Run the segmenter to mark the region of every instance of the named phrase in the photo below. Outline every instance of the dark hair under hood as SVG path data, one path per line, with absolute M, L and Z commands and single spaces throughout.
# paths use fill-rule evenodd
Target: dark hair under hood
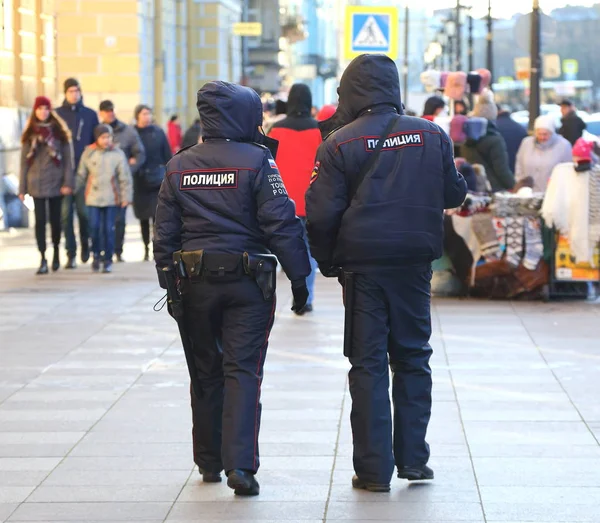
M 312 108 L 312 94 L 309 87 L 305 84 L 297 83 L 292 86 L 288 95 L 287 110 L 287 116 L 310 116 Z
M 347 67 L 342 76 L 338 90 L 339 104 L 335 114 L 329 119 L 319 123 L 319 127 L 324 138 L 334 131 L 350 123 L 360 116 L 360 114 L 374 106 L 383 104 L 395 107 L 399 114 L 404 114 L 401 98 L 400 85 L 398 71 L 395 62 L 385 55 L 371 54 L 363 54 L 354 59 Z

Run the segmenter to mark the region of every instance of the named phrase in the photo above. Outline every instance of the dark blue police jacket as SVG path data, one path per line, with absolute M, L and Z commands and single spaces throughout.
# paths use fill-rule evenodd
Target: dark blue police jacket
M 351 63 L 342 76 L 339 91 L 340 106 L 331 121 L 340 128 L 330 133 L 319 149 L 310 187 L 306 195 L 307 226 L 312 256 L 321 264 L 339 266 L 349 270 L 365 270 L 431 262 L 443 254 L 443 209 L 459 207 L 466 197 L 467 185 L 454 166 L 452 145 L 447 135 L 439 126 L 423 119 L 404 116 L 402 108 L 397 68 L 392 60 L 382 55 L 362 55 Z M 392 118 L 396 122 L 371 172 L 362 183 L 358 178 L 361 170 L 376 147 L 379 138 Z M 331 131 L 332 124 L 326 121 L 322 127 Z
M 239 254 L 246 252 L 257 254 L 272 252 L 277 256 L 286 274 L 292 281 L 302 279 L 309 275 L 310 267 L 301 223 L 295 215 L 295 206 L 288 196 L 275 162 L 267 148 L 252 142 L 258 139 L 258 129 L 262 122 L 262 106 L 259 96 L 251 89 L 223 82 L 209 82 L 198 93 L 198 103 L 204 142 L 181 151 L 170 160 L 167 166 L 167 174 L 159 191 L 154 242 L 154 254 L 158 268 L 172 266 L 172 253 L 181 249 L 188 251 L 203 249 L 207 252 Z

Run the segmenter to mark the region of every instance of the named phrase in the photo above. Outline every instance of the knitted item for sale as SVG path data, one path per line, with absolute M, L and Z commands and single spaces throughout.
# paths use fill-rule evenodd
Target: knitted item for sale
M 432 70 L 428 70 L 421 73 L 420 78 L 421 82 L 425 88 L 426 92 L 432 93 L 437 91 L 440 87 L 440 81 L 441 73 L 438 71 Z
M 444 90 L 444 95 L 454 100 L 460 100 L 464 96 L 466 88 L 467 74 L 459 71 L 460 72 L 453 72 L 449 73 Z
M 493 217 L 492 222 L 493 220 L 493 225 L 496 232 L 497 239 L 502 253 L 506 250 L 506 218 Z
M 499 192 L 494 194 L 493 199 L 492 211 L 495 216 L 503 217 L 530 216 L 537 217 L 542 206 L 544 195 L 543 193 L 534 193 L 528 197 L 522 197 L 517 194 L 513 194 L 504 192 Z
M 596 269 L 596 265 L 593 254 L 600 241 L 600 170 L 595 168 L 590 171 L 589 178 L 589 241 L 590 263 Z
M 440 76 L 440 80 L 438 88 L 443 90 L 446 86 L 448 77 L 450 73 L 446 71 L 443 71 Z
M 472 225 L 474 233 L 480 245 L 481 252 L 487 262 L 500 259 L 502 254 L 496 232 L 491 215 L 488 213 L 482 212 L 474 215 L 473 218 Z
M 523 254 L 524 217 L 506 217 L 506 261 L 512 266 L 516 267 L 520 264 Z
M 476 176 L 476 193 L 492 193 L 492 188 L 487 176 L 484 165 L 479 164 L 475 164 L 472 166 Z
M 524 222 L 525 252 L 523 260 L 523 266 L 527 269 L 531 271 L 536 269 L 543 255 L 543 245 L 541 223 L 539 219 L 535 218 L 526 218 Z
M 468 140 L 476 142 L 482 138 L 487 134 L 488 124 L 488 119 L 481 117 L 470 117 L 464 124 L 463 128 Z
M 477 71 L 473 71 L 467 74 L 467 83 L 469 86 L 470 93 L 474 94 L 478 94 L 480 92 L 482 81 L 482 77 Z
M 463 115 L 455 115 L 452 119 L 450 123 L 450 137 L 455 144 L 462 144 L 466 141 L 467 137 L 464 128 L 464 123 L 468 120 L 467 116 Z
M 491 197 L 485 194 L 480 194 L 469 192 L 462 206 L 458 210 L 457 214 L 464 217 L 467 216 L 472 216 L 476 214 L 488 212 L 492 201 Z
M 480 75 L 481 76 L 481 80 L 480 91 L 490 86 L 492 77 L 491 72 L 487 69 L 486 69 L 481 68 L 476 70 Z

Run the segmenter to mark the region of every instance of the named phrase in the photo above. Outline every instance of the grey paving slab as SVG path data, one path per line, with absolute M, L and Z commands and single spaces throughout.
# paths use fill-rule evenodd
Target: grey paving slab
M 600 460 L 596 459 L 554 457 L 556 458 L 474 458 L 474 466 L 478 481 L 481 486 L 536 486 L 553 487 L 568 481 L 568 486 L 585 487 L 596 487 L 600 486 L 598 471 Z
M 168 469 L 158 470 L 124 470 L 120 469 L 108 470 L 71 470 L 59 467 L 49 474 L 43 485 L 48 486 L 120 486 L 128 487 L 135 486 L 184 485 L 191 472 L 191 466 L 186 470 L 172 470 Z M 45 478 L 41 478 L 38 484 Z
M 488 522 L 495 522 L 509 520 L 517 520 L 531 522 L 541 522 L 550 521 L 558 523 L 563 522 L 597 522 L 599 513 L 597 505 L 567 505 L 556 503 L 528 503 L 522 504 L 496 503 L 485 503 L 486 518 Z
M 133 521 L 165 518 L 171 505 L 170 503 L 76 503 L 57 503 L 22 503 L 7 521 L 62 521 L 85 522 L 96 520 L 118 520 Z
M 388 503 L 376 502 L 349 503 L 339 502 L 331 502 L 328 507 L 327 520 L 350 520 L 409 521 L 479 521 L 484 522 L 481 504 L 477 503 L 429 503 L 425 502 L 419 503 L 412 503 L 392 502 Z
M 10 515 L 18 506 L 18 504 L 14 503 L 1 503 L 0 501 L 0 522 L 3 522 L 7 520 L 7 519 Z
M 169 485 L 147 486 L 92 486 L 81 487 L 73 486 L 56 487 L 43 485 L 37 488 L 29 498 L 27 502 L 39 503 L 46 502 L 51 503 L 62 502 L 67 503 L 102 502 L 174 502 L 181 490 L 179 483 Z
M 326 485 L 312 485 L 308 484 L 302 485 L 283 485 L 269 484 L 267 488 L 263 488 L 260 496 L 254 499 L 248 498 L 241 498 L 234 500 L 237 502 L 245 502 L 249 503 L 260 502 L 324 502 L 328 499 L 329 490 Z M 202 483 L 199 477 L 194 477 L 184 488 L 177 500 L 179 502 L 232 502 L 232 491 L 224 485 L 211 485 Z
M 213 521 L 222 519 L 251 521 L 276 520 L 322 520 L 325 509 L 325 501 L 302 502 L 294 501 L 284 503 L 276 502 L 266 502 L 248 503 L 231 500 L 232 501 L 200 502 L 176 502 L 166 521 L 170 523 L 174 520 L 191 521 Z
M 20 503 L 26 500 L 26 499 L 31 493 L 35 488 L 35 486 L 0 486 L 0 504 L 5 503 Z
M 543 487 L 506 486 L 498 487 L 481 486 L 480 491 L 481 497 L 484 503 L 529 504 L 546 504 L 550 505 L 559 503 L 570 505 L 592 505 L 600 508 L 600 485 L 595 487 L 579 487 L 564 485 L 551 487 L 547 486 Z

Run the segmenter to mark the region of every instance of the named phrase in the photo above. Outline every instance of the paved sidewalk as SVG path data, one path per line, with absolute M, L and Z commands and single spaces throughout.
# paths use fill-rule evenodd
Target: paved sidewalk
M 39 278 L 30 269 L 0 271 L 0 522 L 37 521 L 169 523 L 199 521 L 321 522 L 325 521 L 494 522 L 599 522 L 600 513 L 600 306 L 581 303 L 555 305 L 444 300 L 434 302 L 434 410 L 429 435 L 436 478 L 433 483 L 409 485 L 395 478 L 389 495 L 352 491 L 351 437 L 345 359 L 341 356 L 342 314 L 338 284 L 319 278 L 315 314 L 301 318 L 291 315 L 288 287 L 282 279 L 278 315 L 267 358 L 263 394 L 261 496 L 253 499 L 236 499 L 225 485 L 203 485 L 192 465 L 190 438 L 190 416 L 185 363 L 174 323 L 165 312 L 151 312 L 160 295 L 151 263 L 117 264 L 113 275 L 92 275 L 88 266 Z M 3 262 L 30 250 L 5 242 L 1 247 Z M 141 257 L 140 245 L 129 243 L 129 258 Z

